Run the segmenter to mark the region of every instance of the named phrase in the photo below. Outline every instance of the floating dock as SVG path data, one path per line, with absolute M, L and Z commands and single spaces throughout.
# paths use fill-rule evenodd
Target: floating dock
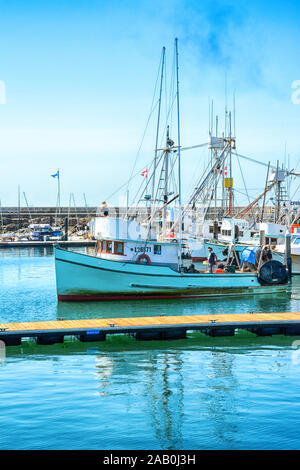
M 38 344 L 47 344 L 62 343 L 65 336 L 74 336 L 84 342 L 105 340 L 107 334 L 129 334 L 139 340 L 148 340 L 179 339 L 186 338 L 187 331 L 198 330 L 212 337 L 221 336 L 233 336 L 236 330 L 241 329 L 247 330 L 260 336 L 267 336 L 279 334 L 288 335 L 300 335 L 300 312 L 295 313 L 258 313 L 236 314 L 203 315 L 167 316 L 119 318 L 99 319 L 64 320 L 18 323 L 0 323 L 0 340 L 7 345 L 20 345 L 22 338 L 34 338 Z

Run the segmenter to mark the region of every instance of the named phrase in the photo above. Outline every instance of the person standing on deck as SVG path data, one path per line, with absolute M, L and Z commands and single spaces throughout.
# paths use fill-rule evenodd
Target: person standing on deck
M 215 253 L 214 252 L 211 247 L 208 247 L 209 254 L 207 259 L 208 261 L 210 271 L 208 272 L 213 273 L 213 268 L 214 266 L 217 262 L 217 257 Z
M 109 215 L 108 206 L 107 202 L 105 201 L 103 201 L 102 204 L 100 211 L 100 216 L 103 217 L 107 217 Z

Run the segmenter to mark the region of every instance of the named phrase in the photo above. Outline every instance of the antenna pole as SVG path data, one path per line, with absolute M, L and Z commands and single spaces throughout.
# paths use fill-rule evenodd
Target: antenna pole
M 236 138 L 236 103 L 235 96 L 235 92 L 234 90 L 233 99 L 233 122 L 234 120 L 233 125 L 233 133 L 234 133 L 233 137 Z
M 227 72 L 225 72 L 225 137 L 227 137 Z

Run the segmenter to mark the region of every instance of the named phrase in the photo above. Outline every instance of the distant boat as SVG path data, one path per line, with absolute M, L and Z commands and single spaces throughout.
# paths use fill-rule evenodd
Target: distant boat
M 58 227 L 53 227 L 52 228 L 50 224 L 30 224 L 29 226 L 29 230 L 30 230 L 29 234 L 27 237 L 28 240 L 37 241 L 50 241 L 61 240 L 63 234 L 62 230 Z
M 257 223 L 254 227 L 250 227 L 249 222 L 242 219 L 224 218 L 220 228 L 220 233 L 217 239 L 212 238 L 203 240 L 203 256 L 208 257 L 208 247 L 211 246 L 216 254 L 219 260 L 225 259 L 228 253 L 228 247 L 234 243 L 237 254 L 241 254 L 245 247 L 250 246 L 260 246 L 259 232 L 260 230 L 264 231 L 265 243 L 267 245 L 273 246 L 278 245 L 284 245 L 285 240 L 286 226 L 273 223 Z M 192 260 L 195 261 L 195 256 L 197 253 L 192 253 Z
M 295 274 L 300 274 L 300 237 L 299 228 L 297 231 L 293 231 L 291 235 L 291 249 L 292 269 L 292 273 Z M 283 245 L 277 245 L 273 251 L 273 258 L 281 262 L 283 261 L 285 253 L 285 246 Z

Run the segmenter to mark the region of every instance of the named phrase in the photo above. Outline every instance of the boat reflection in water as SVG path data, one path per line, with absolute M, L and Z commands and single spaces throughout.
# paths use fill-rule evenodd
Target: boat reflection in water
M 260 313 L 268 313 L 284 311 L 295 311 L 296 306 L 293 306 L 293 302 L 291 298 L 291 289 L 285 295 L 279 294 L 270 294 L 267 296 L 242 296 L 233 298 L 215 299 L 204 299 L 200 301 L 193 299 L 169 299 L 157 301 L 158 300 L 146 300 L 139 302 L 129 300 L 120 302 L 103 301 L 99 302 L 57 302 L 57 318 L 70 319 L 99 318 L 116 318 L 137 317 L 156 316 L 161 314 L 170 315 L 186 315 L 213 314 L 217 315 L 221 313 L 247 313 L 251 312 Z

